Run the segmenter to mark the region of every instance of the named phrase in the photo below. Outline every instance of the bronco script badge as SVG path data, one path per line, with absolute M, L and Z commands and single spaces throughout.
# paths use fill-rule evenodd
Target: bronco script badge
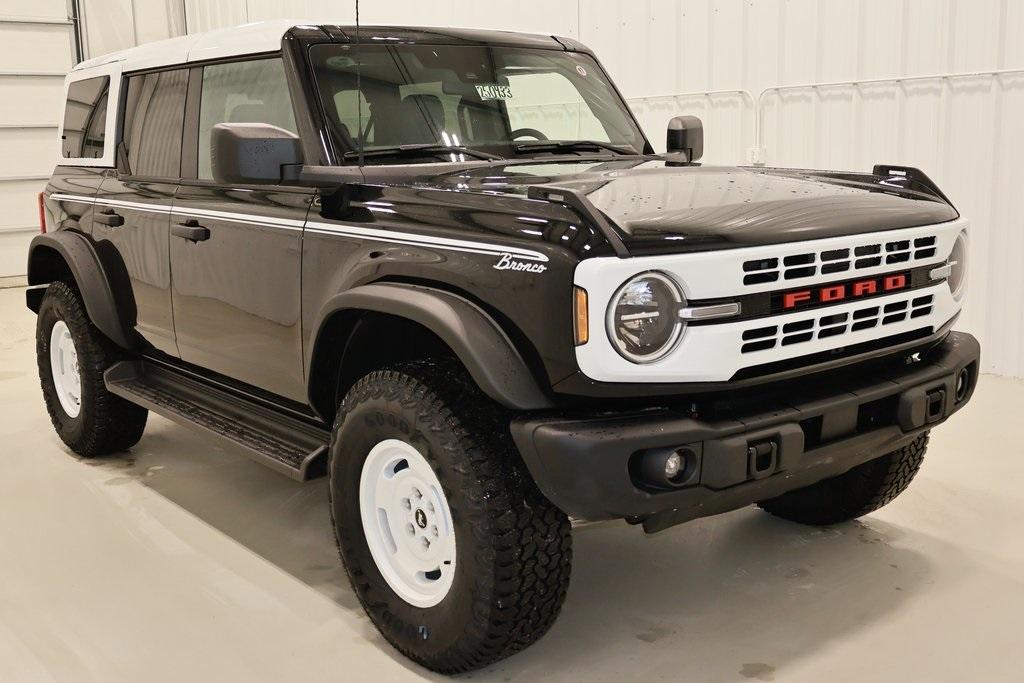
M 503 253 L 493 268 L 497 270 L 506 270 L 521 271 L 535 273 L 542 273 L 546 271 L 547 266 L 539 263 L 531 263 L 514 258 L 511 254 Z

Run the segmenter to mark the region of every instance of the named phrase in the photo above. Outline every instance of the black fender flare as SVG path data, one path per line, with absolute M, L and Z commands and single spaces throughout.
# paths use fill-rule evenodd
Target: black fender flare
M 117 345 L 127 349 L 133 348 L 133 336 L 118 306 L 118 297 L 99 256 L 87 237 L 74 231 L 63 230 L 56 232 L 37 235 L 30 243 L 28 254 L 27 276 L 29 287 L 47 284 L 54 279 L 40 255 L 47 249 L 56 252 L 66 264 L 80 292 L 90 319 L 97 328 Z M 27 304 L 33 311 L 38 312 L 44 289 L 28 289 Z
M 517 410 L 533 410 L 553 407 L 552 402 L 540 387 L 533 374 L 511 340 L 493 318 L 471 301 L 450 292 L 423 286 L 393 283 L 379 283 L 359 286 L 332 296 L 320 309 L 315 326 L 316 334 L 305 364 L 309 378 L 315 356 L 323 350 L 316 347 L 324 327 L 331 315 L 346 310 L 359 310 L 383 313 L 407 319 L 423 326 L 435 334 L 454 352 L 482 391 L 503 406 Z

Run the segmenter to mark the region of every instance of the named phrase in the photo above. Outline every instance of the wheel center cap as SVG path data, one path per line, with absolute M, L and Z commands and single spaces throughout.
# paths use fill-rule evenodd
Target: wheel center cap
M 427 524 L 427 518 L 425 512 L 421 509 L 417 509 L 415 513 L 415 520 L 418 526 L 422 529 L 426 528 Z

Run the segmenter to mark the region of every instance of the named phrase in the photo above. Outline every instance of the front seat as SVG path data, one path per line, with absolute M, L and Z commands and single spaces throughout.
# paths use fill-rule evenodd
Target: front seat
M 445 118 L 444 105 L 437 96 L 428 94 L 407 95 L 400 103 L 397 131 L 398 141 L 391 144 L 430 144 L 442 142 L 440 133 L 445 129 Z

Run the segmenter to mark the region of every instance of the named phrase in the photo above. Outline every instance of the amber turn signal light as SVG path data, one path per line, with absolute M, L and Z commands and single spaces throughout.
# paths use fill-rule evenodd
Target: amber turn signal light
M 575 344 L 579 346 L 587 343 L 589 339 L 588 298 L 587 291 L 579 287 L 574 287 L 574 326 Z

